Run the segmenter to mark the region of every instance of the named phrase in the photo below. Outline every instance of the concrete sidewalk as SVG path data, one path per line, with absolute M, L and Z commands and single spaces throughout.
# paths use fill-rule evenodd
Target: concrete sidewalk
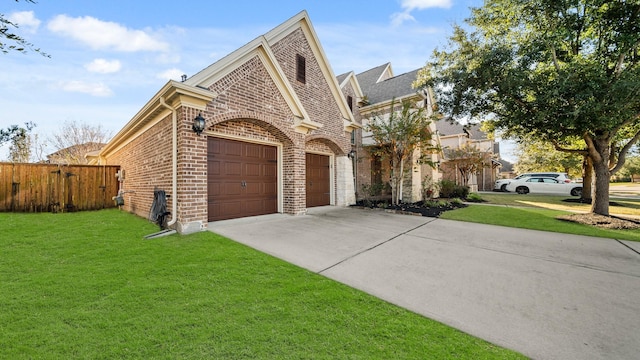
M 295 217 L 280 214 L 210 223 L 210 230 L 307 269 L 338 281 L 496 344 L 515 350 L 536 359 L 635 359 L 640 352 L 640 244 L 599 238 L 543 232 L 388 213 L 381 211 L 334 207 L 310 208 L 308 215 Z

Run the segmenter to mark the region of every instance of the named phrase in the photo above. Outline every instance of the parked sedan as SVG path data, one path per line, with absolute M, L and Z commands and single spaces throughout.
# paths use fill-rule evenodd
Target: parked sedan
M 530 177 L 528 178 L 524 178 L 510 182 L 507 186 L 507 191 L 514 191 L 520 194 L 535 193 L 558 194 L 576 196 L 581 196 L 582 188 L 581 184 L 560 181 L 556 179 L 547 177 Z

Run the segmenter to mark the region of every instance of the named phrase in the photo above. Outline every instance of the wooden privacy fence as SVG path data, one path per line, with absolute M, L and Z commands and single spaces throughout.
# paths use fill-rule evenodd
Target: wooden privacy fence
M 0 212 L 64 212 L 102 209 L 116 207 L 112 197 L 118 193 L 118 182 L 115 174 L 119 170 L 119 166 L 64 165 L 46 164 L 0 163 Z

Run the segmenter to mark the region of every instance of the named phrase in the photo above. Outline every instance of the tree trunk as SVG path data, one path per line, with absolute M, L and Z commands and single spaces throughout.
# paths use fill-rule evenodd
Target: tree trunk
M 402 202 L 403 196 L 403 192 L 404 172 L 404 160 L 402 157 L 399 161 L 400 165 L 398 184 L 398 197 L 397 202 L 398 204 Z
M 581 197 L 581 200 L 586 203 L 592 203 L 593 190 L 593 186 L 594 175 L 593 166 L 591 158 L 587 154 L 583 158 L 583 185 Z
M 595 189 L 592 203 L 591 212 L 597 214 L 608 216 L 609 214 L 609 188 L 610 174 L 607 160 L 607 163 L 599 162 L 594 162 L 595 182 Z
M 609 192 L 610 172 L 609 165 L 610 143 L 607 138 L 596 138 L 593 142 L 593 148 L 589 150 L 595 150 L 594 152 L 590 151 L 590 155 L 595 176 L 595 186 L 593 194 L 594 194 L 592 203 L 591 212 L 597 214 L 609 216 Z

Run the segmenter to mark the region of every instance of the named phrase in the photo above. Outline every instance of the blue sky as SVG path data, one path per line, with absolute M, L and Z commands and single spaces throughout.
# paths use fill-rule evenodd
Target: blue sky
M 47 59 L 33 52 L 1 54 L 2 68 L 0 75 L 0 128 L 33 120 L 37 125 L 35 131 L 42 139 L 57 131 L 64 122 L 69 121 L 99 125 L 114 134 L 170 79 L 179 80 L 181 74 L 192 75 L 303 10 L 307 11 L 335 74 L 351 71 L 360 72 L 390 61 L 395 73 L 400 74 L 423 66 L 435 48 L 445 46 L 454 23 L 461 24 L 469 15 L 469 7 L 482 5 L 482 0 L 380 0 L 376 1 L 292 0 L 176 1 L 118 0 L 37 0 L 37 4 L 4 0 L 0 5 L 0 13 L 20 26 L 15 31 L 52 56 Z M 6 148 L 0 154 L 0 159 L 5 157 Z

